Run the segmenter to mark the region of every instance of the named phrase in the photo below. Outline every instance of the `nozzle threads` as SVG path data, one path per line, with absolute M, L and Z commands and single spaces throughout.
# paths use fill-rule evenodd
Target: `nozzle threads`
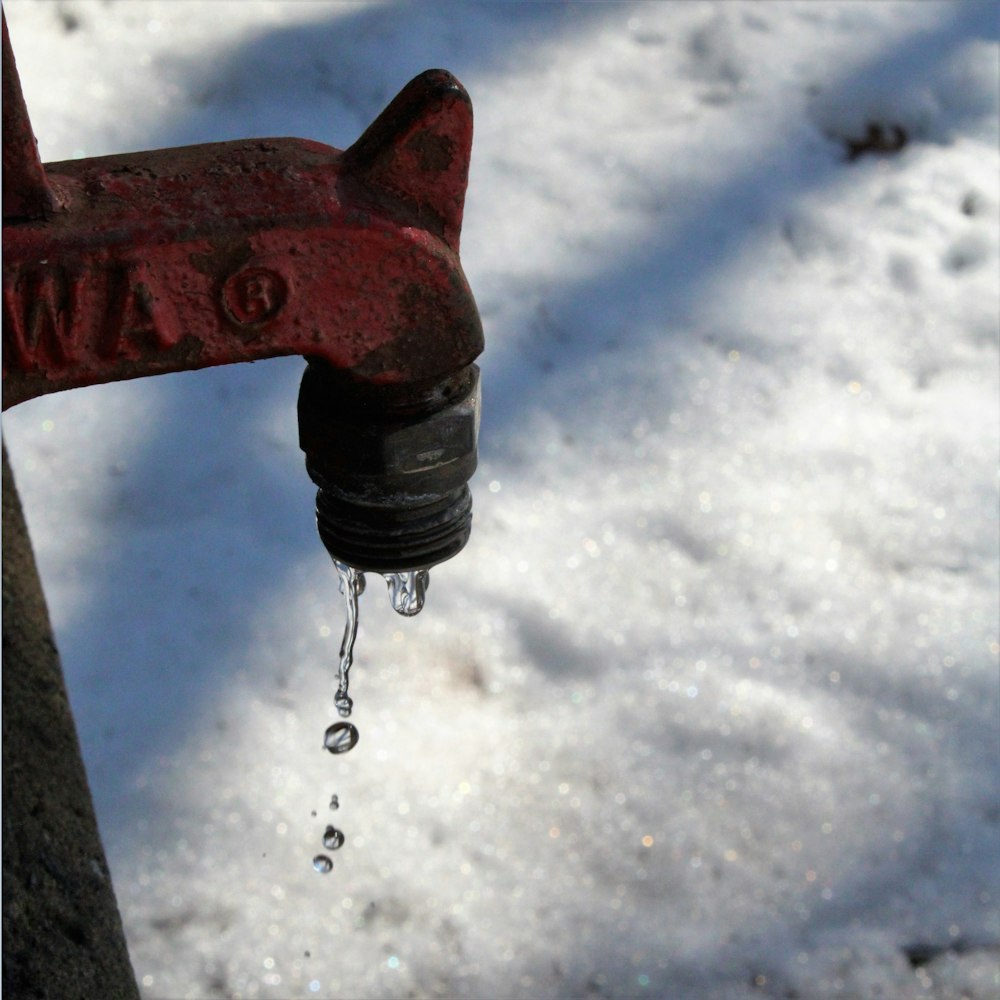
M 331 556 L 360 570 L 374 572 L 400 572 L 430 568 L 450 558 L 463 548 L 471 533 L 472 507 L 471 493 L 467 485 L 443 497 L 436 497 L 426 503 L 406 505 L 372 505 L 340 497 L 328 490 L 320 489 L 317 494 L 316 510 L 318 533 Z

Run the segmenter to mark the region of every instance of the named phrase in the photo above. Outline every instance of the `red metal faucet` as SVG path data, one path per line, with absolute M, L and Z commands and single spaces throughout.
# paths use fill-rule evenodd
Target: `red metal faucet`
M 292 354 L 309 359 L 299 401 L 300 437 L 310 474 L 319 487 L 318 512 L 321 535 L 333 555 L 366 570 L 422 569 L 455 553 L 468 537 L 472 507 L 466 484 L 475 467 L 479 393 L 475 359 L 484 345 L 479 316 L 459 260 L 459 241 L 472 139 L 472 107 L 463 86 L 445 70 L 429 70 L 411 81 L 349 150 L 341 151 L 303 138 L 252 139 L 40 164 L 3 19 L 3 406 L 75 386 Z
M 388 572 L 425 569 L 461 550 L 471 530 L 469 481 L 476 464 L 479 403 L 477 357 L 483 346 L 481 323 L 457 255 L 472 137 L 472 110 L 466 91 L 450 73 L 432 69 L 413 80 L 350 148 L 343 152 L 302 138 L 252 139 L 41 165 L 3 18 L 3 409 L 42 394 L 90 384 L 291 354 L 308 359 L 298 401 L 300 441 L 317 494 L 317 520 L 322 540 L 334 557 L 359 569 Z M 3 642 L 4 992 L 17 996 L 138 998 L 27 533 L 4 450 Z

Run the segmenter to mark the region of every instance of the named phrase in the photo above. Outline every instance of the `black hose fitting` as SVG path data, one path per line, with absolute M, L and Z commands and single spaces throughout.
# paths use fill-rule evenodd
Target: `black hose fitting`
M 471 494 L 467 484 L 476 469 L 480 403 L 478 366 L 472 365 L 434 385 L 378 386 L 359 383 L 320 360 L 311 359 L 304 374 L 298 400 L 300 446 L 305 453 L 307 471 L 318 488 L 316 506 L 318 533 L 331 556 L 362 571 L 393 572 L 427 569 L 455 555 L 465 546 L 471 531 Z

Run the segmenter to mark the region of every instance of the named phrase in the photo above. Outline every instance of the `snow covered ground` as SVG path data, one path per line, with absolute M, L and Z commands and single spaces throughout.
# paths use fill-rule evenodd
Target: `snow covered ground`
M 463 554 L 434 572 L 426 610 L 415 620 L 396 618 L 375 579 L 364 597 L 353 690 L 360 745 L 341 759 L 324 752 L 344 606 L 312 522 L 312 492 L 296 443 L 297 358 L 72 392 L 36 400 L 5 414 L 4 433 L 36 545 L 135 966 L 145 997 L 994 998 L 1000 985 L 1000 706 L 998 694 L 998 167 L 998 6 L 994 3 L 539 3 L 5 2 L 9 27 L 44 160 L 254 135 L 299 135 L 346 147 L 411 75 L 437 64 L 455 72 L 471 92 L 478 122 L 462 256 L 486 325 L 485 400 L 473 538 Z M 872 123 L 906 130 L 898 154 L 845 156 Z M 328 820 L 347 834 L 330 875 L 311 870 Z

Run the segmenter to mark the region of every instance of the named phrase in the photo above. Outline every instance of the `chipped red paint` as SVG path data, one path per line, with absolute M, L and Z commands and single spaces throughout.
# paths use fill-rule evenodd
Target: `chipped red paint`
M 5 184 L 3 242 L 3 407 L 41 394 L 77 386 L 289 354 L 319 357 L 373 385 L 429 382 L 464 368 L 482 351 L 482 328 L 457 254 L 473 132 L 470 100 L 459 82 L 445 71 L 431 70 L 414 79 L 350 149 L 342 151 L 305 139 L 254 139 L 54 163 L 38 169 L 54 200 L 37 195 L 38 172 L 29 168 L 16 175 L 33 184 L 35 212 L 8 212 Z M 34 144 L 26 114 L 13 126 L 18 150 Z M 4 121 L 6 133 L 9 91 L 5 72 Z M 5 71 L 9 46 L 5 30 Z

